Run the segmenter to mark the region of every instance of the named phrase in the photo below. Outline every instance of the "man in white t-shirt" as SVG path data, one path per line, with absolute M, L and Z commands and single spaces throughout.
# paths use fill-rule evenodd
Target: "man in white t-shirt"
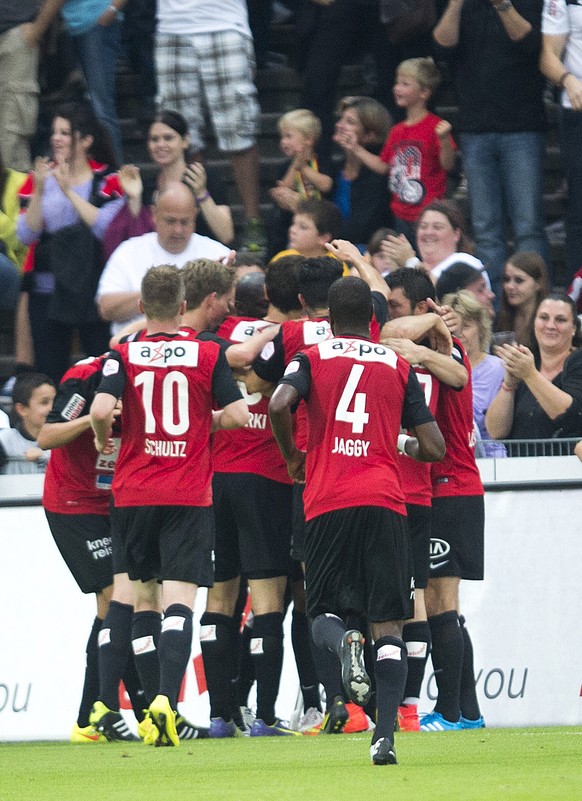
M 154 213 L 156 231 L 126 240 L 113 252 L 104 269 L 98 287 L 96 299 L 101 317 L 112 322 L 111 329 L 114 335 L 129 322 L 138 318 L 138 303 L 142 278 L 150 267 L 165 264 L 174 264 L 181 268 L 187 263 L 203 257 L 218 262 L 230 257 L 231 251 L 219 242 L 195 233 L 197 208 L 191 191 L 182 183 L 173 183 L 159 193 Z

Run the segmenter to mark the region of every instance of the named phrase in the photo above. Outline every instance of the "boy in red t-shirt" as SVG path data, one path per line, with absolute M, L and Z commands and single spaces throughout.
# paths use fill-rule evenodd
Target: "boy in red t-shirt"
M 381 174 L 389 174 L 391 197 L 390 205 L 396 230 L 404 235 L 413 243 L 415 239 L 415 224 L 423 208 L 432 201 L 445 196 L 447 173 L 454 167 L 456 146 L 451 134 L 451 124 L 428 111 L 427 102 L 440 83 L 441 76 L 432 58 L 414 58 L 403 61 L 398 67 L 393 91 L 397 106 L 405 110 L 406 117 L 404 121 L 393 126 L 379 157 L 360 147 L 357 154 L 366 166 Z

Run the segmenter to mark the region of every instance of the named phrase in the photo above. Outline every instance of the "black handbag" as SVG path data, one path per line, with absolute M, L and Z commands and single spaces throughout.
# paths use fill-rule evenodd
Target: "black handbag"
M 100 276 L 105 263 L 101 243 L 84 222 L 80 221 L 51 233 L 43 233 L 35 249 L 35 268 L 32 274 L 34 286 L 48 297 L 48 318 L 59 323 L 75 327 L 98 321 L 99 317 L 96 305 L 94 300 Z M 89 201 L 99 207 L 104 203 L 97 190 L 104 177 L 101 172 L 94 175 Z
M 72 326 L 77 326 L 97 321 L 99 317 L 94 300 L 100 276 L 104 265 L 104 261 L 101 243 L 86 224 L 81 221 L 56 231 L 50 238 L 48 244 L 50 262 L 55 281 L 55 287 L 49 303 L 48 315 L 49 319 Z

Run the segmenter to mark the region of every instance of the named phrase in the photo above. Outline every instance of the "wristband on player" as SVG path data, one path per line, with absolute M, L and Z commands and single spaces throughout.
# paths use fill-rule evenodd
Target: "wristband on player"
M 421 263 L 420 259 L 416 256 L 412 256 L 406 260 L 404 264 L 405 268 L 413 269 L 418 267 Z
M 410 436 L 405 434 L 399 434 L 397 441 L 397 449 L 404 454 L 406 454 L 406 445 L 407 441 L 414 439 Z

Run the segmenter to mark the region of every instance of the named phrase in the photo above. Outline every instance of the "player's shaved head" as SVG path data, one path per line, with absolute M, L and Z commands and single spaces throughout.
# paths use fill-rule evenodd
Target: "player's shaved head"
M 347 276 L 335 281 L 329 290 L 328 298 L 330 318 L 334 334 L 345 333 L 352 333 L 361 334 L 362 330 L 368 331 L 372 313 L 372 298 L 370 286 L 357 276 Z

